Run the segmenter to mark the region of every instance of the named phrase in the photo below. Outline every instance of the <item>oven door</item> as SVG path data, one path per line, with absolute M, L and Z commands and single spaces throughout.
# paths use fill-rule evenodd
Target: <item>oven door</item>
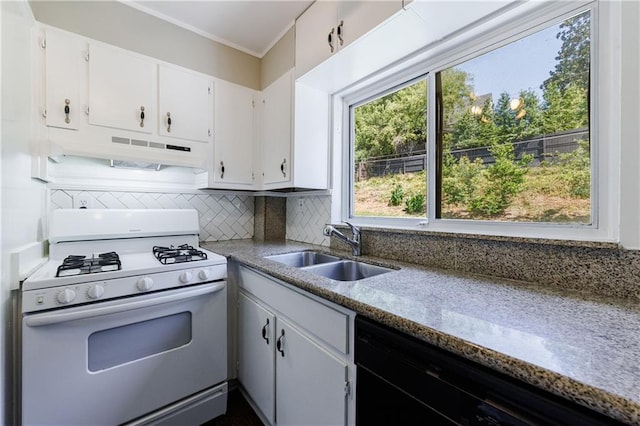
M 224 381 L 227 377 L 226 282 L 215 282 L 191 287 L 54 311 L 24 315 L 22 326 L 22 420 L 25 425 L 61 424 L 114 425 L 129 421 Z

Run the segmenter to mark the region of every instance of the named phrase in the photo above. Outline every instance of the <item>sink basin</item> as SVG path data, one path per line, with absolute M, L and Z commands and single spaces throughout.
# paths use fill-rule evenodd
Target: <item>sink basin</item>
M 393 271 L 392 269 L 354 261 L 345 260 L 337 262 L 329 263 L 303 268 L 310 272 L 338 281 L 354 281 L 363 279 Z
M 294 267 L 303 267 L 331 262 L 341 261 L 341 259 L 335 256 L 332 256 L 324 253 L 308 251 L 301 252 L 296 252 L 278 255 L 265 256 L 265 258 Z

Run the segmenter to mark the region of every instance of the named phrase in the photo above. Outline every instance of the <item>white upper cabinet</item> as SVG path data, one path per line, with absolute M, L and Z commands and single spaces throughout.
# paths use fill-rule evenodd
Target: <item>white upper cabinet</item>
M 38 151 L 44 156 L 72 155 L 113 160 L 135 161 L 201 168 L 206 168 L 212 155 L 213 125 L 213 77 L 199 73 L 48 26 L 42 26 L 40 30 L 41 37 L 37 44 L 39 54 L 36 59 L 42 74 L 34 83 L 39 94 L 38 130 L 42 135 L 42 144 Z M 173 127 L 168 130 L 167 113 L 171 114 Z M 38 175 L 48 179 L 43 172 Z
M 176 67 L 160 64 L 158 70 L 159 85 L 158 135 L 206 143 L 209 141 L 212 130 L 213 113 L 211 100 L 213 95 L 212 90 L 213 84 L 211 80 L 205 76 Z
M 295 48 L 296 62 L 296 77 L 300 77 L 306 73 L 380 24 L 402 8 L 402 0 L 392 1 L 317 1 L 304 12 L 296 21 L 296 44 Z
M 291 69 L 262 91 L 259 106 L 260 117 L 258 129 L 257 148 L 262 181 L 259 188 L 267 190 L 290 188 L 307 189 L 327 189 L 329 185 L 328 173 L 329 149 L 329 113 L 328 105 L 329 97 L 327 93 L 294 82 L 294 69 Z
M 145 133 L 151 133 L 155 130 L 156 114 L 156 79 L 155 64 L 139 55 L 113 47 L 91 43 L 89 51 L 89 124 Z
M 45 106 L 46 126 L 78 130 L 80 115 L 82 107 L 80 97 L 80 87 L 86 80 L 83 70 L 87 51 L 87 43 L 77 37 L 73 37 L 65 33 L 53 30 L 47 30 L 44 41 L 46 70 L 45 77 Z
M 349 45 L 356 40 L 390 17 L 402 8 L 402 1 L 394 0 L 396 1 L 341 1 L 337 3 L 338 22 L 337 26 L 338 44 L 338 48 L 343 48 Z
M 281 187 L 290 186 L 292 179 L 291 143 L 292 139 L 292 120 L 293 110 L 292 106 L 293 84 L 293 70 L 290 70 L 262 91 L 260 130 L 258 140 L 262 168 L 263 184 L 264 189 L 274 189 L 274 187 Z
M 324 61 L 337 51 L 336 40 L 337 6 L 335 1 L 316 1 L 296 20 L 295 41 L 295 55 L 296 77 L 301 76 L 318 64 Z
M 214 150 L 213 161 L 209 168 L 209 186 L 218 188 L 239 189 L 252 189 L 254 175 L 253 171 L 254 133 L 254 109 L 256 94 L 254 90 L 221 80 L 216 80 L 214 89 L 215 105 L 215 117 Z

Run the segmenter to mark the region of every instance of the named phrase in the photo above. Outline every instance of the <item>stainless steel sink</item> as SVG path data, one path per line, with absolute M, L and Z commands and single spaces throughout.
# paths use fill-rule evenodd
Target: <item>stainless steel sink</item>
M 341 259 L 335 256 L 332 256 L 324 253 L 308 251 L 303 251 L 277 255 L 265 256 L 265 258 L 294 267 L 303 267 L 331 262 L 341 261 Z
M 345 260 L 341 261 L 306 267 L 304 270 L 338 281 L 354 281 L 363 279 L 393 271 L 393 269 L 377 266 L 360 262 Z

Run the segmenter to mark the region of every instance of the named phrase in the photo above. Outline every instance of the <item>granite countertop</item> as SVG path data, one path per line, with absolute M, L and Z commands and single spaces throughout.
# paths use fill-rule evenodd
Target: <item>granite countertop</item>
M 262 271 L 291 284 L 440 347 L 630 424 L 640 424 L 640 307 L 637 303 L 603 298 L 527 283 L 429 268 L 368 256 L 360 256 L 358 260 L 401 269 L 356 282 L 339 282 L 262 258 L 267 255 L 303 250 L 314 250 L 332 253 L 347 258 L 353 258 L 349 253 L 297 242 L 263 243 L 245 239 L 215 243 L 202 243 L 205 248 Z

